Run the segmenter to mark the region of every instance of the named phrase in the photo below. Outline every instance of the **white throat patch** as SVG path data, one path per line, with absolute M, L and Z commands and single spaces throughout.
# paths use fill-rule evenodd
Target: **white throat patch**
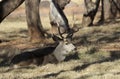
M 68 44 L 63 43 L 65 42 L 60 42 L 58 46 L 56 48 L 53 53 L 56 58 L 59 62 L 63 61 L 67 55 L 75 49 L 75 47 L 72 43 Z

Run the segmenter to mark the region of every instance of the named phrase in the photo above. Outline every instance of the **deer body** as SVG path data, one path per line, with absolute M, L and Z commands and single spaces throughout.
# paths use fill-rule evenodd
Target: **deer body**
M 12 58 L 14 59 L 12 59 L 10 64 L 11 66 L 17 68 L 15 67 L 26 66 L 34 64 L 37 65 L 41 65 L 45 56 L 52 53 L 54 51 L 55 47 L 44 47 L 46 48 L 37 49 L 23 52 L 22 53 L 17 55 Z
M 74 51 L 75 53 L 76 49 L 75 51 L 75 46 L 71 43 L 67 44 L 63 42 L 58 42 L 60 43 L 56 46 L 52 47 L 46 47 L 37 49 L 30 51 L 26 51 L 13 57 L 12 61 L 11 59 L 11 64 L 10 64 L 12 68 L 15 68 L 24 67 L 32 64 L 37 65 L 39 65 L 37 66 L 49 63 L 56 63 L 64 61 L 67 56 L 68 55 L 72 52 Z

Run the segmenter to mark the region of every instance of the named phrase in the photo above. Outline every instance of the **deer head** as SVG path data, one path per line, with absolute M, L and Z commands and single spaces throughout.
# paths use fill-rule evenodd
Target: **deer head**
M 61 38 L 54 35 L 53 37 L 53 41 L 54 40 L 58 42 L 58 44 L 55 49 L 53 53 L 58 62 L 64 61 L 67 56 L 76 52 L 76 48 L 72 43 L 72 42 L 68 40 L 64 37 L 62 36 Z

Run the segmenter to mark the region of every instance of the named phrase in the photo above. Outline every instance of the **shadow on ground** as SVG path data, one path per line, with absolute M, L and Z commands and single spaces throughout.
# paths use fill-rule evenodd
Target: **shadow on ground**
M 39 78 L 47 79 L 50 78 L 58 78 L 56 77 L 62 73 L 70 71 L 80 72 L 80 71 L 84 70 L 90 66 L 94 64 L 100 64 L 106 62 L 114 62 L 115 60 L 119 60 L 120 58 L 120 51 L 110 51 L 110 55 L 112 55 L 110 57 L 102 60 L 101 58 L 101 60 L 89 63 L 85 63 L 82 65 L 78 65 L 73 68 L 74 69 L 66 70 L 62 70 L 55 73 L 52 73 L 46 74 L 42 76 L 33 77 L 36 79 Z M 86 75 L 82 76 L 79 78 L 76 79 L 81 79 L 85 78 L 86 79 L 88 77 L 94 76 L 92 75 Z M 110 72 L 112 74 L 119 75 L 120 73 L 120 72 L 118 72 L 114 73 Z M 93 74 L 99 76 L 99 75 L 103 75 L 106 73 L 103 73 L 99 74 Z

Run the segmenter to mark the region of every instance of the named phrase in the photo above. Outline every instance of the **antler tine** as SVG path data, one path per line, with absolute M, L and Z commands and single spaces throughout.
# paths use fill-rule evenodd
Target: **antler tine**
M 64 38 L 62 35 L 62 34 L 60 30 L 60 27 L 58 27 L 58 31 L 60 35 L 60 36 L 63 40 Z

